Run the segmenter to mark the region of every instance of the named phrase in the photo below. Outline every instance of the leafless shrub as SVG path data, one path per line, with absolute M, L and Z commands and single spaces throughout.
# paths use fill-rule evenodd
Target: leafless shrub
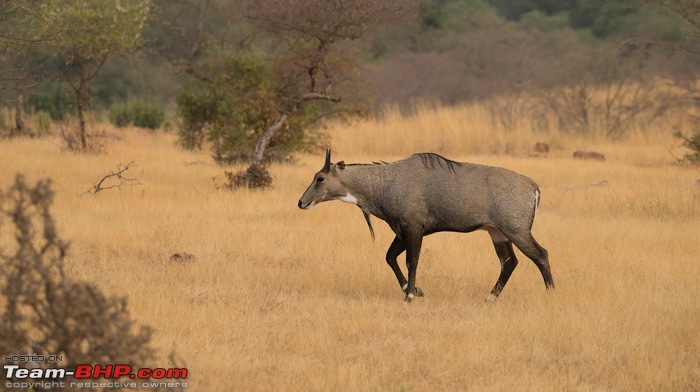
M 123 185 L 133 186 L 141 184 L 139 180 L 135 178 L 128 178 L 124 176 L 125 172 L 134 166 L 134 161 L 132 161 L 123 166 L 120 162 L 117 166 L 117 171 L 114 171 L 102 177 L 94 183 L 92 188 L 88 189 L 85 193 L 96 194 L 101 191 L 109 189 L 119 188 Z
M 528 117 L 530 111 L 528 106 L 529 102 L 525 100 L 521 93 L 515 91 L 515 93 L 495 98 L 488 101 L 488 107 L 492 125 L 496 129 L 500 128 L 508 132 L 514 130 L 519 126 L 519 122 Z
M 558 121 L 559 129 L 566 131 L 587 132 L 590 128 L 590 114 L 593 98 L 593 90 L 589 85 L 588 81 L 584 79 L 573 85 L 559 87 L 545 93 L 542 98 L 546 105 L 556 116 Z
M 234 172 L 224 171 L 227 182 L 215 185 L 219 189 L 224 188 L 230 190 L 241 188 L 258 189 L 264 189 L 272 186 L 272 177 L 264 165 L 250 165 L 247 169 Z
M 63 359 L 61 363 L 50 363 L 51 367 L 62 366 L 73 371 L 77 364 L 127 363 L 133 366 L 143 366 L 155 356 L 150 344 L 151 328 L 138 325 L 128 314 L 126 298 L 106 295 L 92 284 L 71 279 L 64 271 L 64 261 L 70 244 L 59 237 L 50 210 L 54 195 L 50 180 L 41 180 L 33 187 L 28 185 L 22 175 L 17 175 L 14 185 L 0 194 L 0 217 L 3 221 L 1 237 L 3 244 L 0 262 L 0 352 L 14 355 L 49 354 Z M 46 368 L 48 364 L 39 362 L 30 366 Z
M 630 128 L 636 124 L 650 124 L 661 118 L 679 103 L 680 98 L 670 90 L 668 85 L 663 81 L 657 80 L 646 80 L 632 81 L 627 77 L 614 82 L 604 84 L 605 97 L 599 106 L 602 111 L 603 124 L 606 135 L 615 138 L 624 136 Z
M 577 72 L 572 72 L 572 78 L 568 84 L 546 90 L 540 96 L 541 101 L 558 120 L 559 129 L 573 133 L 587 133 L 597 131 L 608 137 L 615 138 L 623 137 L 636 126 L 646 126 L 666 117 L 671 111 L 688 103 L 687 94 L 677 88 L 669 81 L 646 75 L 643 71 L 643 66 L 620 58 L 614 53 L 592 64 L 581 64 Z
M 688 151 L 683 157 L 677 158 L 678 163 L 683 164 L 700 165 L 700 130 L 689 136 L 685 135 L 679 131 L 674 134 L 674 137 L 682 141 L 682 147 L 685 147 Z
M 103 131 L 86 131 L 85 135 L 85 142 L 84 146 L 81 137 L 80 130 L 74 123 L 73 119 L 69 118 L 59 123 L 60 134 L 64 141 L 66 146 L 69 151 L 90 153 L 100 153 L 104 151 L 107 138 L 107 134 Z

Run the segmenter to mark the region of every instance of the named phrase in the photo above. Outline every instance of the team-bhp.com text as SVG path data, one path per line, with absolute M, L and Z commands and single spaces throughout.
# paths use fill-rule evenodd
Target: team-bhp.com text
M 80 364 L 76 366 L 74 371 L 58 368 L 35 368 L 31 369 L 12 364 L 4 364 L 5 388 L 22 388 L 45 389 L 64 388 L 68 386 L 72 388 L 134 388 L 140 386 L 144 388 L 155 387 L 188 387 L 187 383 L 182 381 L 174 382 L 161 380 L 179 380 L 186 379 L 188 372 L 186 368 L 141 368 L 134 371 L 130 365 L 123 364 L 107 365 L 94 365 Z M 135 381 L 118 381 L 123 377 L 147 381 L 141 381 L 139 386 Z M 73 381 L 69 382 L 61 381 L 67 377 L 82 381 Z M 117 380 L 115 381 L 103 381 L 105 380 Z M 160 380 L 155 382 L 150 380 Z

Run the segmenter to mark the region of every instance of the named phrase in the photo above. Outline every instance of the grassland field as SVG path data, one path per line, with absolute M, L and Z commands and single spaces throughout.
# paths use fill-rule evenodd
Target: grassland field
M 299 155 L 294 164 L 273 164 L 274 188 L 265 191 L 217 190 L 215 184 L 224 182 L 224 168 L 215 165 L 207 152 L 182 152 L 171 133 L 111 130 L 120 137 L 110 141 L 104 154 L 76 154 L 65 151 L 58 137 L 0 141 L 0 185 L 7 187 L 19 171 L 31 182 L 50 176 L 57 195 L 53 211 L 61 237 L 71 241 L 67 267 L 71 277 L 92 282 L 111 295 L 128 296 L 130 315 L 155 329 L 153 344 L 161 353 L 160 365 L 167 367 L 171 350 L 189 370 L 190 391 L 700 391 L 700 234 L 700 169 L 674 164 L 678 143 L 667 129 L 642 129 L 617 142 L 594 136 L 570 136 L 554 130 L 543 133 L 524 127 L 506 132 L 483 119 L 475 108 L 465 107 L 424 109 L 409 117 L 393 111 L 380 119 L 329 126 L 334 162 L 395 161 L 416 152 L 433 151 L 455 160 L 502 166 L 529 176 L 539 184 L 543 194 L 532 234 L 548 251 L 557 289 L 547 293 L 536 266 L 517 250 L 520 263 L 496 304 L 484 302 L 501 269 L 487 233 L 439 233 L 425 238 L 417 276 L 425 295 L 408 306 L 383 255 L 394 236 L 384 223 L 376 220 L 377 239 L 373 242 L 358 208 L 334 201 L 301 212 L 295 204 L 323 162 L 323 153 Z M 83 194 L 103 175 L 132 160 L 136 165 L 128 171 L 141 185 Z M 606 154 L 605 162 L 572 160 L 571 153 L 577 149 L 594 150 Z M 531 157 L 527 150 L 539 140 L 553 149 L 544 157 Z M 195 255 L 193 262 L 171 262 L 169 256 L 180 251 Z

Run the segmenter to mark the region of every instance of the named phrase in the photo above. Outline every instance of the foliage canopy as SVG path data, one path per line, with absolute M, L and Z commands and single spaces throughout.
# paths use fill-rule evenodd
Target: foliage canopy
M 201 148 L 204 141 L 210 142 L 215 159 L 220 162 L 228 163 L 251 159 L 257 138 L 277 119 L 279 108 L 285 104 L 286 95 L 280 94 L 280 82 L 275 76 L 265 59 L 250 53 L 230 53 L 225 56 L 215 57 L 199 67 L 199 71 L 211 76 L 208 80 L 194 79 L 184 86 L 177 98 L 178 115 L 181 122 L 179 131 L 180 141 L 185 148 Z M 313 118 L 313 110 L 304 109 L 284 125 L 270 145 L 269 158 L 277 160 L 288 158 L 290 152 L 296 149 L 303 149 L 307 141 L 309 123 Z

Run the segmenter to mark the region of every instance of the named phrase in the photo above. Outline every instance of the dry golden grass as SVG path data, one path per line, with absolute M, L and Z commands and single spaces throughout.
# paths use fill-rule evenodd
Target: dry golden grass
M 223 181 L 223 169 L 214 165 L 206 153 L 181 152 L 170 135 L 127 132 L 101 155 L 76 155 L 62 151 L 57 139 L 3 141 L 0 145 L 0 179 L 5 187 L 19 171 L 30 180 L 51 176 L 57 194 L 54 212 L 60 234 L 72 241 L 67 268 L 72 277 L 92 281 L 111 294 L 128 295 L 132 316 L 156 329 L 154 343 L 162 352 L 161 366 L 170 366 L 166 356 L 173 348 L 190 371 L 190 388 L 199 391 L 229 390 L 322 391 L 544 390 L 621 391 L 700 389 L 700 187 L 695 185 L 699 170 L 674 166 L 668 149 L 678 142 L 651 129 L 620 143 L 522 129 L 511 133 L 493 128 L 477 107 L 425 109 L 409 119 L 393 113 L 382 120 L 330 127 L 335 159 L 350 162 L 391 161 L 419 151 L 437 151 L 454 159 L 503 166 L 530 176 L 539 183 L 543 194 L 533 233 L 548 250 L 557 289 L 547 293 L 538 270 L 524 255 L 497 304 L 483 303 L 499 273 L 498 261 L 486 233 L 439 233 L 425 239 L 417 280 L 427 296 L 405 307 L 400 289 L 383 256 L 393 236 L 385 224 L 377 222 L 377 240 L 373 244 L 359 209 L 336 201 L 301 212 L 295 204 L 324 159 L 321 155 L 301 156 L 296 165 L 274 165 L 275 187 L 267 191 L 216 191 L 213 183 Z M 104 191 L 95 196 L 81 195 L 103 174 L 134 159 L 138 166 L 127 172 L 142 181 L 140 186 Z M 607 162 L 573 161 L 570 153 L 579 147 L 605 152 Z M 527 149 L 538 140 L 548 142 L 555 148 L 546 158 L 528 158 Z M 195 254 L 196 261 L 174 264 L 168 257 L 177 251 Z M 608 186 L 591 186 L 605 180 Z

